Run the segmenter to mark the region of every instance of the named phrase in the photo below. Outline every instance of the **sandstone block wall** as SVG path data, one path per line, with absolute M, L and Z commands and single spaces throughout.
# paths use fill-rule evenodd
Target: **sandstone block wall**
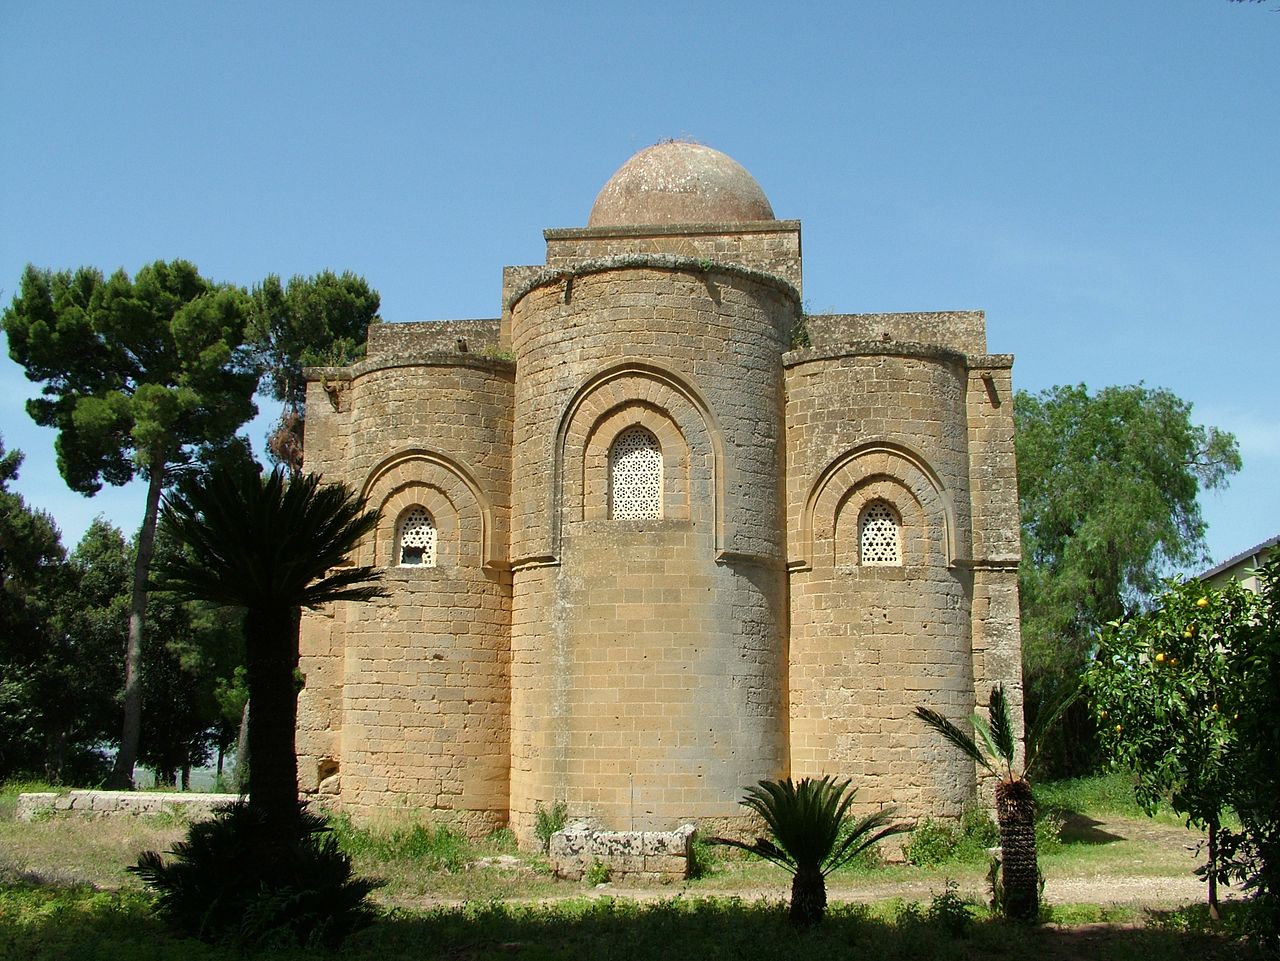
M 32 821 L 54 813 L 96 816 L 128 816 L 174 814 L 189 820 L 198 820 L 209 817 L 216 808 L 234 803 L 238 798 L 234 795 L 191 792 L 177 793 L 169 792 L 74 790 L 65 792 L 44 792 L 19 794 L 16 808 L 16 818 L 20 821 Z
M 603 257 L 637 253 L 668 253 L 721 264 L 736 263 L 773 274 L 785 280 L 798 291 L 802 290 L 801 227 L 797 220 L 757 222 L 737 225 L 711 224 L 700 227 L 685 224 L 669 226 L 573 228 L 544 230 L 547 243 L 547 264 L 553 266 L 570 265 Z
M 383 514 L 355 560 L 384 568 L 388 597 L 368 605 L 341 605 L 304 617 L 299 742 L 301 783 L 365 819 L 390 806 L 433 810 L 477 834 L 508 822 L 526 844 L 532 839 L 535 805 L 562 801 L 591 827 L 560 837 L 565 872 L 583 870 L 599 857 L 621 871 L 672 873 L 681 856 L 653 839 L 686 821 L 733 831 L 744 789 L 764 777 L 834 774 L 853 777 L 863 811 L 893 803 L 904 815 L 956 814 L 976 783 L 973 766 L 911 716 L 921 702 L 963 720 L 1001 679 L 1021 704 L 1017 579 L 1019 539 L 1009 357 L 987 354 L 982 312 L 839 314 L 806 317 L 810 348 L 788 350 L 800 314 L 801 248 L 797 221 L 547 230 L 547 264 L 504 269 L 500 320 L 376 325 L 361 364 L 309 372 L 306 466 L 357 487 Z M 662 508 L 658 517 L 615 518 L 611 452 L 618 437 L 639 426 L 653 439 Z M 429 511 L 437 534 L 435 567 L 399 566 L 396 525 L 410 508 Z M 860 517 L 871 504 L 887 504 L 900 535 L 898 562 L 873 565 L 860 556 Z
M 515 474 L 520 477 L 513 524 L 514 616 L 512 639 L 512 820 L 519 833 L 528 831 L 535 803 L 565 800 L 576 813 L 614 829 L 663 829 L 688 818 L 733 816 L 743 785 L 786 769 L 784 540 L 781 501 L 781 352 L 796 312 L 794 290 L 733 272 L 662 261 L 628 263 L 564 278 L 524 290 L 512 307 L 512 343 L 517 357 Z M 659 438 L 663 459 L 663 516 L 657 520 L 608 519 L 608 451 L 615 436 L 638 424 Z
M 322 382 L 312 384 L 307 421 L 307 461 L 353 485 L 380 514 L 380 523 L 354 560 L 383 568 L 387 598 L 365 605 L 342 605 L 304 618 L 302 670 L 307 680 L 299 705 L 300 780 L 304 790 L 338 790 L 344 807 L 363 817 L 386 805 L 388 798 L 442 811 L 471 831 L 481 833 L 506 823 L 509 759 L 509 644 L 511 581 L 507 561 L 509 533 L 512 364 L 463 351 L 422 351 L 439 340 L 438 332 L 429 329 L 382 338 L 372 356 L 344 373 L 334 402 Z M 401 567 L 396 553 L 397 523 L 414 507 L 428 510 L 437 532 L 435 566 Z M 392 348 L 416 359 L 411 363 L 382 351 Z M 485 328 L 496 340 L 496 323 Z
M 957 812 L 973 786 L 973 765 L 926 730 L 910 713 L 916 704 L 926 703 L 956 717 L 971 711 L 973 685 L 970 651 L 971 578 L 966 565 L 970 546 L 969 473 L 965 395 L 967 380 L 963 357 L 950 351 L 900 348 L 891 343 L 838 350 L 831 346 L 793 352 L 787 358 L 788 504 L 791 518 L 791 643 L 790 666 L 792 766 L 794 776 L 830 773 L 854 777 L 863 807 L 895 804 L 906 813 Z M 897 514 L 902 532 L 900 564 L 880 566 L 865 564 L 859 559 L 859 518 L 869 503 L 888 503 Z

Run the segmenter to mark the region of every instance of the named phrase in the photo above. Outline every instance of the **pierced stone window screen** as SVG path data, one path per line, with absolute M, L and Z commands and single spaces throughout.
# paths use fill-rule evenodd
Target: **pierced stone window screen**
M 431 515 L 423 508 L 415 507 L 409 509 L 403 516 L 398 527 L 396 542 L 396 558 L 398 566 L 417 566 L 434 567 L 436 563 L 437 531 Z
M 655 436 L 644 427 L 634 427 L 623 431 L 615 440 L 610 450 L 610 516 L 614 519 L 653 519 L 662 517 L 663 462 L 661 450 Z
M 859 525 L 859 545 L 861 564 L 866 565 L 894 566 L 901 565 L 901 523 L 897 513 L 886 501 L 878 500 L 870 503 L 863 511 Z

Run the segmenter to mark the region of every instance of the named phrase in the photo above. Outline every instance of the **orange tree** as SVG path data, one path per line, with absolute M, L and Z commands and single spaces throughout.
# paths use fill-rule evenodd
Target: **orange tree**
M 1220 845 L 1223 812 L 1229 807 L 1236 787 L 1238 765 L 1233 760 L 1237 753 L 1243 692 L 1239 683 L 1242 658 L 1255 628 L 1259 600 L 1233 581 L 1220 590 L 1210 589 L 1197 580 L 1170 582 L 1151 612 L 1109 624 L 1100 636 L 1098 650 L 1084 677 L 1103 747 L 1112 764 L 1136 772 L 1136 799 L 1151 814 L 1164 797 L 1188 823 L 1208 832 L 1208 898 L 1212 916 L 1218 917 L 1217 879 L 1226 873 Z
M 1280 956 L 1280 764 L 1276 763 L 1280 755 L 1280 553 L 1276 554 L 1258 571 L 1259 599 L 1251 630 L 1243 633 L 1244 644 L 1236 661 L 1236 694 L 1237 732 L 1231 764 L 1236 780 L 1232 803 L 1240 822 L 1239 829 L 1223 830 L 1221 854 L 1225 877 L 1241 882 L 1252 898 L 1247 924 L 1273 957 Z

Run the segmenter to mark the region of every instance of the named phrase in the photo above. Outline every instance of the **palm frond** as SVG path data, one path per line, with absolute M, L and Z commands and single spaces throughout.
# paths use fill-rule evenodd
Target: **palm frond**
M 1051 701 L 1041 707 L 1036 723 L 1027 736 L 1026 741 L 1024 769 L 1029 770 L 1035 762 L 1044 743 L 1047 734 L 1062 716 L 1081 695 L 1083 686 L 1079 680 L 1055 702 Z
M 759 838 L 749 843 L 733 839 L 720 837 L 712 837 L 707 839 L 710 844 L 733 847 L 756 855 L 777 864 L 793 874 L 796 870 L 796 866 L 793 860 L 783 851 L 767 839 Z
M 993 774 L 999 776 L 1000 772 L 993 766 L 989 758 L 979 748 L 972 737 L 938 712 L 923 706 L 916 706 L 914 714 L 977 763 Z
M 906 832 L 911 828 L 905 824 L 892 824 L 893 813 L 892 809 L 885 809 L 862 818 L 854 824 L 838 848 L 828 860 L 823 872 L 825 876 L 847 863 L 864 851 L 890 836 Z
M 970 722 L 977 736 L 981 742 L 980 746 L 988 760 L 1000 758 L 1000 753 L 987 720 L 975 713 L 970 715 Z
M 226 469 L 187 479 L 165 499 L 161 520 L 186 547 L 186 552 L 164 559 L 156 568 L 156 585 L 183 595 L 253 609 L 265 609 L 281 605 L 311 607 L 334 600 L 366 600 L 384 593 L 374 583 L 381 574 L 368 567 L 342 567 L 346 557 L 377 524 L 377 512 L 365 510 L 362 500 L 342 484 L 321 484 L 318 475 L 306 475 L 289 480 L 280 469 L 262 477 L 250 469 Z
M 1002 683 L 998 683 L 992 687 L 989 702 L 989 711 L 992 737 L 999 756 L 1005 763 L 1012 778 L 1012 767 L 1016 751 L 1016 737 L 1013 726 L 1011 708 Z

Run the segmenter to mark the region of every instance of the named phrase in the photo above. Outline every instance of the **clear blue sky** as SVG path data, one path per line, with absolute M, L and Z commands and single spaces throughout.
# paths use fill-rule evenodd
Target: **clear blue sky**
M 1015 384 L 1033 392 L 1058 383 L 1163 385 L 1193 403 L 1195 420 L 1236 432 L 1247 465 L 1225 493 L 1204 495 L 1211 556 L 1220 560 L 1280 531 L 1280 422 L 1275 403 L 1280 340 L 1280 0 L 1240 5 L 1218 0 L 1088 0 L 1077 2 L 611 3 L 47 3 L 0 4 L 0 298 L 8 304 L 25 265 L 135 270 L 152 259 L 190 258 L 208 277 L 250 286 L 266 275 L 352 269 L 380 290 L 387 321 L 497 316 L 502 265 L 541 263 L 543 227 L 583 226 L 598 187 L 636 150 L 667 137 L 690 137 L 727 152 L 755 174 L 779 217 L 803 220 L 806 302 L 813 311 L 985 309 L 991 351 L 1015 353 Z M 141 518 L 141 491 L 107 489 L 91 500 L 67 491 L 53 464 L 53 433 L 33 426 L 21 406 L 35 391 L 3 349 L 0 361 L 0 433 L 28 456 L 17 490 L 57 519 L 71 545 L 98 512 L 131 531 Z

